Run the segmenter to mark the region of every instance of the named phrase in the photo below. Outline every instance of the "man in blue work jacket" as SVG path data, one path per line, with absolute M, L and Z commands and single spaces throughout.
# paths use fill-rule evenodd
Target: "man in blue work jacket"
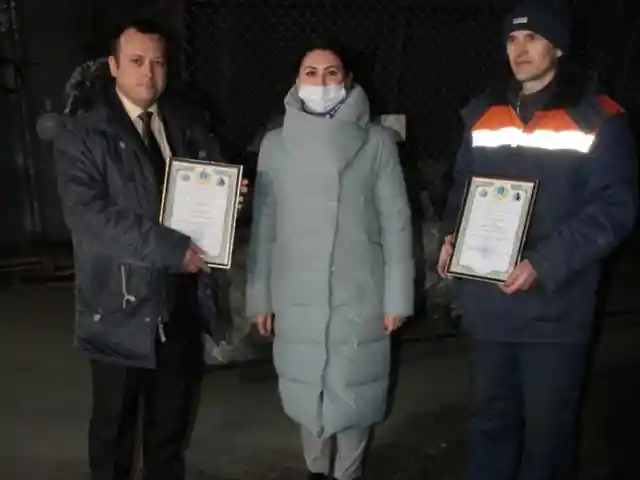
M 456 280 L 456 289 L 466 329 L 472 338 L 472 392 L 469 437 L 468 480 L 563 480 L 573 478 L 582 389 L 593 330 L 596 290 L 600 278 L 600 261 L 613 250 L 634 227 L 637 207 L 636 153 L 627 117 L 620 105 L 601 93 L 594 77 L 570 65 L 567 56 L 571 35 L 570 15 L 557 7 L 531 2 L 520 4 L 506 20 L 504 36 L 511 72 L 509 82 L 471 102 L 463 111 L 465 137 L 456 162 L 454 185 L 449 195 L 444 244 L 439 257 L 439 272 L 443 275 L 452 250 L 456 218 L 462 204 L 465 187 L 470 175 L 492 175 L 540 181 L 521 261 L 501 285 L 471 280 Z

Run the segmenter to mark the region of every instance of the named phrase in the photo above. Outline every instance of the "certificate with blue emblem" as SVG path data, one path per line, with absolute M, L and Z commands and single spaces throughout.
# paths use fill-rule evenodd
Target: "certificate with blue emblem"
M 474 175 L 468 181 L 455 229 L 453 251 L 446 270 L 450 276 L 499 283 L 503 283 L 521 259 L 538 185 L 537 181 Z
M 186 235 L 205 252 L 204 260 L 211 268 L 230 268 L 232 257 L 237 215 L 240 201 L 240 190 L 242 178 L 242 166 L 198 160 L 173 157 L 167 163 L 161 210 L 161 223 Z

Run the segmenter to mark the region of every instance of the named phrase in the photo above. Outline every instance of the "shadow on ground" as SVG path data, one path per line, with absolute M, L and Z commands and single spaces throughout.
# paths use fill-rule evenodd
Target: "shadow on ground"
M 26 288 L 0 294 L 2 317 L 0 324 L 0 378 L 4 379 L 0 401 L 0 478 L 27 480 L 88 480 L 86 461 L 86 427 L 89 414 L 90 384 L 86 361 L 71 351 L 72 313 L 72 291 L 60 288 Z M 368 472 L 370 480 L 459 480 L 464 464 L 464 431 L 466 390 L 466 341 L 460 337 L 446 340 L 405 344 L 400 355 L 401 365 L 393 410 L 388 420 L 378 429 L 369 457 Z M 282 414 L 273 369 L 268 365 L 249 365 L 242 368 L 214 371 L 206 377 L 203 387 L 202 402 L 188 456 L 188 480 L 297 480 L 304 477 L 297 428 Z M 640 466 L 637 449 L 640 426 L 640 317 L 631 315 L 622 320 L 606 320 L 603 336 L 596 355 L 585 416 L 582 480 L 628 480 L 640 478 Z

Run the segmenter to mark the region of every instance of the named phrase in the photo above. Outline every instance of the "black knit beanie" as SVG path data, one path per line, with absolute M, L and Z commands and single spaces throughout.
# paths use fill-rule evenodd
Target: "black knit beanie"
M 558 0 L 553 4 L 548 0 L 526 0 L 516 5 L 511 14 L 505 19 L 504 30 L 504 42 L 513 31 L 523 30 L 528 30 L 538 34 L 547 40 L 555 47 L 561 50 L 564 54 L 568 53 L 571 45 L 572 31 L 572 21 L 569 11 L 565 8 L 557 4 Z

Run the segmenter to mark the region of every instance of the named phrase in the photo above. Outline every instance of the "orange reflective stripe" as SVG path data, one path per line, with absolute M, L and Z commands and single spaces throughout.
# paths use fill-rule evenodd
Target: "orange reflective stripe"
M 537 111 L 531 122 L 527 125 L 526 130 L 529 131 L 541 129 L 559 132 L 566 131 L 582 131 L 577 124 L 565 110 L 559 109 L 555 110 L 543 111 Z
M 603 109 L 607 115 L 614 115 L 622 113 L 625 111 L 622 106 L 606 95 L 600 95 L 598 98 L 598 102 Z
M 542 129 L 555 131 L 576 130 L 580 130 L 578 126 L 567 112 L 561 109 L 536 112 L 533 119 L 525 127 L 521 120 L 510 106 L 505 106 L 501 105 L 492 107 L 477 121 L 472 130 L 494 130 L 507 127 L 511 127 L 522 128 L 528 131 Z
M 498 106 L 493 106 L 477 121 L 472 130 L 495 130 L 506 127 L 524 127 L 524 125 L 511 106 L 500 105 Z
M 595 133 L 582 131 L 567 112 L 561 109 L 538 112 L 526 127 L 510 106 L 495 106 L 490 108 L 474 126 L 471 133 L 473 147 L 496 148 L 505 146 L 534 148 L 546 150 L 567 150 L 588 153 L 595 139 Z

